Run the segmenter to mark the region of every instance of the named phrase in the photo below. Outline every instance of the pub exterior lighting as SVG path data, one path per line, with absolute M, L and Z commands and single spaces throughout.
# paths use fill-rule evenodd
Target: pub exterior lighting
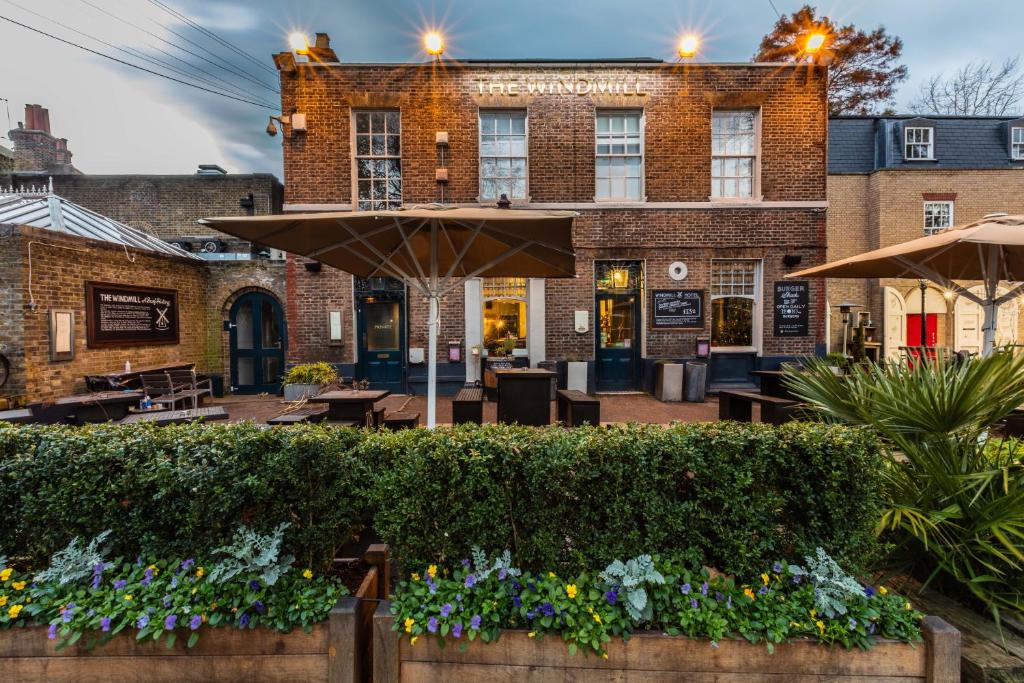
M 806 53 L 813 54 L 819 52 L 826 42 L 826 34 L 815 32 L 808 37 L 806 44 Z
M 301 32 L 293 32 L 289 34 L 288 39 L 290 49 L 297 53 L 302 54 L 307 52 L 309 48 L 309 43 L 305 34 Z
M 424 48 L 427 53 L 434 56 L 440 56 L 444 51 L 444 43 L 443 38 L 439 32 L 429 32 L 424 35 L 423 42 Z
M 680 41 L 678 47 L 678 54 L 680 58 L 689 58 L 695 55 L 699 46 L 699 38 L 695 35 L 691 34 L 683 37 Z

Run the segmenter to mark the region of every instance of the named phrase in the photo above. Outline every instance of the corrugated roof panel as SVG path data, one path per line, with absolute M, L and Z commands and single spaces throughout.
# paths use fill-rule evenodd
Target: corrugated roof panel
M 196 260 L 202 260 L 192 254 L 170 243 L 107 217 L 103 216 L 55 195 L 37 194 L 0 195 L 0 223 L 26 225 L 149 251 Z

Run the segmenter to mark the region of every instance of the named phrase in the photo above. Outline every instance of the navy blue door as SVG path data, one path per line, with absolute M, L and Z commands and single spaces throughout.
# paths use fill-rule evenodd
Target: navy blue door
M 279 391 L 283 371 L 286 342 L 286 332 L 282 308 L 275 298 L 263 293 L 253 292 L 240 296 L 231 307 L 229 319 L 230 335 L 230 371 L 232 392 L 243 394 L 268 393 L 275 394 Z
M 636 389 L 639 375 L 640 359 L 640 292 L 606 292 L 598 291 L 596 298 L 598 325 L 596 339 L 596 382 L 598 391 L 620 391 Z
M 404 297 L 379 298 L 370 296 L 360 300 L 357 309 L 359 348 L 358 378 L 369 380 L 371 388 L 388 390 L 394 393 L 405 393 L 405 361 Z

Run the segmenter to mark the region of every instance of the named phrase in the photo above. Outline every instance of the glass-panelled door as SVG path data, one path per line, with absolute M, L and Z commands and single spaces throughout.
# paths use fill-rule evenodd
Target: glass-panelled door
M 263 293 L 251 292 L 239 297 L 231 307 L 229 319 L 230 335 L 230 368 L 232 392 L 241 394 L 268 393 L 276 394 L 280 389 L 286 343 L 286 332 L 282 308 L 275 298 Z
M 372 278 L 368 280 L 357 280 L 356 288 L 357 300 L 357 334 L 359 340 L 357 378 L 368 380 L 373 389 L 385 389 L 394 393 L 405 393 L 405 358 L 406 354 L 405 329 L 405 291 L 401 282 L 387 278 Z
M 629 391 L 637 388 L 640 375 L 642 265 L 638 262 L 597 262 L 595 266 L 596 286 L 596 382 L 598 391 Z

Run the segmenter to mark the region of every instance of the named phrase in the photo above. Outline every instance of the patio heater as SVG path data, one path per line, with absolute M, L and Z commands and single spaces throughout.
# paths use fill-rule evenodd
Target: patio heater
M 859 304 L 848 302 L 842 302 L 839 306 L 843 328 L 843 345 L 842 343 L 843 354 L 848 356 L 848 331 L 850 322 L 852 318 L 851 313 L 853 308 L 858 308 L 863 307 Z
M 927 281 L 923 279 L 919 279 L 918 286 L 920 290 L 921 302 L 920 329 L 920 344 L 922 348 L 927 348 L 927 340 L 926 309 L 926 301 Z

